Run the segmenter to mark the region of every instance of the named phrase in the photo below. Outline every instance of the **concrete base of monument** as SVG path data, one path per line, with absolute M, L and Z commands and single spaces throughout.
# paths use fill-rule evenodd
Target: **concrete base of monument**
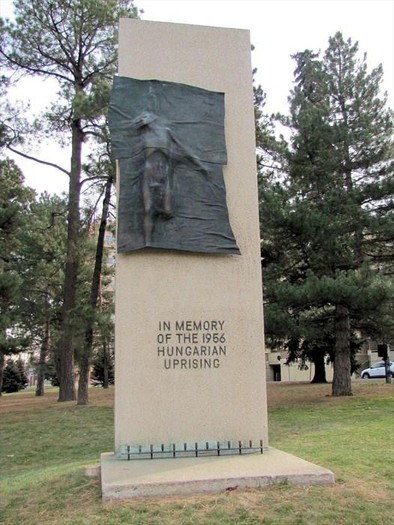
M 194 494 L 219 492 L 239 488 L 259 488 L 285 482 L 295 485 L 317 485 L 334 483 L 334 476 L 331 471 L 271 447 L 263 454 L 251 454 L 234 456 L 141 460 L 130 460 L 118 459 L 111 453 L 101 454 L 101 479 L 103 500 L 118 500 L 148 497 L 181 496 Z

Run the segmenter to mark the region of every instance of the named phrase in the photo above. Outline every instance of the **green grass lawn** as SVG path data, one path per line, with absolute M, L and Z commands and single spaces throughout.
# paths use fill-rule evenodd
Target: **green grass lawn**
M 110 503 L 102 503 L 99 480 L 85 475 L 85 466 L 98 464 L 100 453 L 113 450 L 113 390 L 91 389 L 91 405 L 81 408 L 72 403 L 57 403 L 57 392 L 52 389 L 42 398 L 36 398 L 31 390 L 0 397 L 0 522 L 8 525 L 87 524 L 118 525 L 182 524 L 205 525 L 245 524 L 288 525 L 380 525 L 394 523 L 393 489 L 394 485 L 394 387 L 379 380 L 354 382 L 354 397 L 331 398 L 329 385 L 268 383 L 269 425 L 270 445 L 332 470 L 337 478 L 334 486 L 295 487 L 284 484 L 259 490 L 240 490 L 210 495 Z

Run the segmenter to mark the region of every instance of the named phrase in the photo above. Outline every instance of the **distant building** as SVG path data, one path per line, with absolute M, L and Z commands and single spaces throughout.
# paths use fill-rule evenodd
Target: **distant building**
M 266 350 L 266 367 L 267 381 L 311 381 L 314 376 L 314 364 L 308 360 L 302 364 L 301 359 L 287 365 L 287 351 L 271 351 L 268 347 Z M 359 377 L 358 372 L 368 367 L 372 364 L 381 360 L 382 358 L 378 356 L 377 346 L 377 342 L 368 338 L 356 356 L 358 367 L 358 371 L 353 376 L 354 378 Z M 328 362 L 325 367 L 327 381 L 331 382 L 333 378 L 333 364 Z M 393 343 L 390 347 L 389 355 L 390 361 L 394 361 Z

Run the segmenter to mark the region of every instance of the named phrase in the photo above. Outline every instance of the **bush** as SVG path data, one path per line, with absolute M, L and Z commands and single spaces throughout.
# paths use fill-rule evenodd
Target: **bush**
M 91 376 L 91 384 L 103 386 L 104 388 L 108 388 L 108 386 L 114 384 L 114 356 L 113 349 L 105 347 L 100 349 L 97 353 L 95 358 L 93 362 L 93 366 Z
M 3 374 L 3 383 L 2 392 L 8 393 L 17 392 L 25 388 L 28 384 L 28 380 L 25 373 L 25 367 L 24 363 L 21 358 L 16 361 L 8 359 L 5 366 Z

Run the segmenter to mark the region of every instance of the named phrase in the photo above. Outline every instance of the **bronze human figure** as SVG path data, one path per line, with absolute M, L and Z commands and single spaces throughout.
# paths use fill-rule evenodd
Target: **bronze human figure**
M 111 138 L 112 157 L 119 161 L 119 176 L 117 210 L 117 249 L 119 253 L 128 253 L 145 248 L 149 248 L 218 254 L 240 254 L 229 220 L 223 171 L 223 166 L 227 164 L 227 154 L 225 140 L 225 93 L 211 91 L 195 86 L 159 80 L 144 80 L 115 76 L 108 115 Z
M 135 128 L 140 130 L 143 139 L 145 159 L 142 176 L 142 192 L 144 208 L 144 231 L 145 245 L 150 248 L 155 220 L 159 217 L 169 220 L 172 216 L 172 203 L 170 183 L 171 169 L 177 157 L 188 160 L 194 164 L 195 168 L 208 175 L 208 171 L 199 160 L 193 157 L 187 148 L 182 145 L 171 132 L 170 128 L 154 114 L 146 111 L 133 121 Z

